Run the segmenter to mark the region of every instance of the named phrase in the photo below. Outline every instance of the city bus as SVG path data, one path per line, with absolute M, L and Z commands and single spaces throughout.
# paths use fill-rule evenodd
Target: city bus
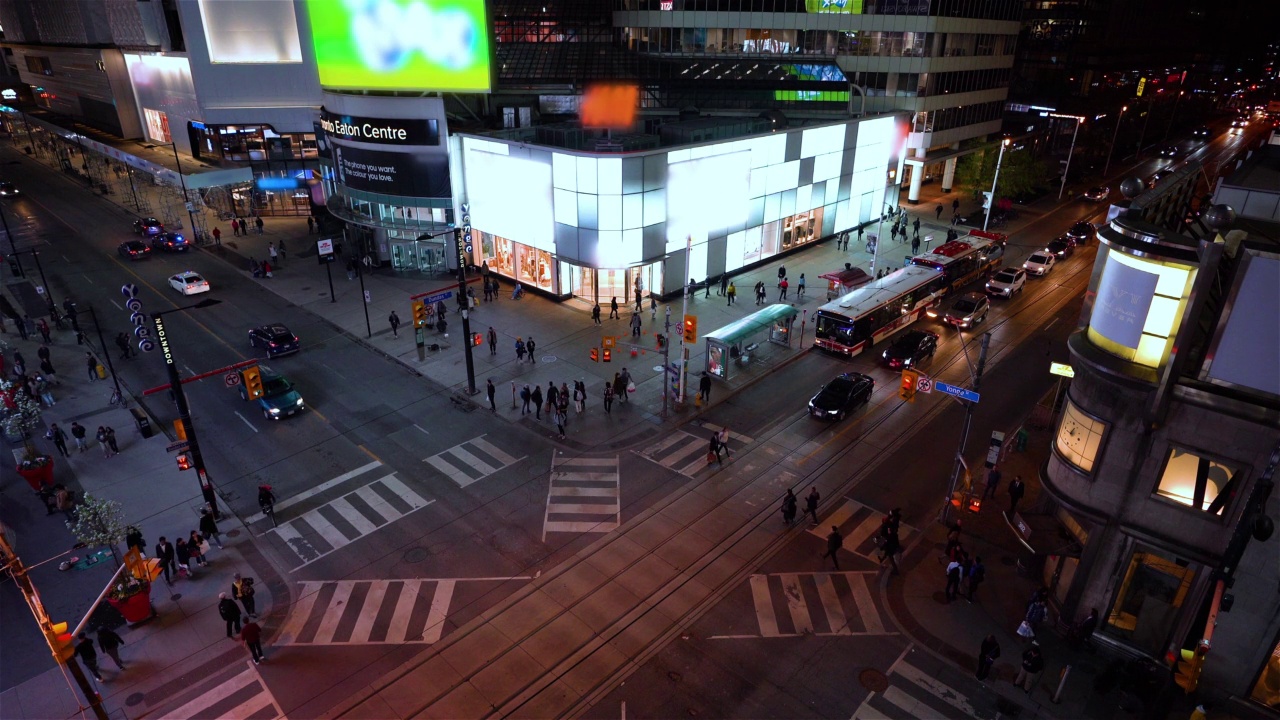
M 856 356 L 879 341 L 917 320 L 944 295 L 949 284 L 943 272 L 931 267 L 911 265 L 893 272 L 819 308 L 815 315 L 815 347 L 852 357 Z
M 988 233 L 976 230 L 963 237 L 943 244 L 929 252 L 911 258 L 910 263 L 915 266 L 931 268 L 941 271 L 945 279 L 945 292 L 949 293 L 964 286 L 997 268 L 1004 253 L 1007 236 L 997 233 Z

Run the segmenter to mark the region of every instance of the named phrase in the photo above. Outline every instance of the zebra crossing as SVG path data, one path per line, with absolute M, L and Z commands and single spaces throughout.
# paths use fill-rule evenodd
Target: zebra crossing
M 888 687 L 884 691 L 870 693 L 853 714 L 851 720 L 889 720 L 893 718 L 935 718 L 952 720 L 993 719 L 1001 715 L 990 702 L 979 702 L 976 708 L 973 700 L 938 677 L 941 673 L 925 671 L 908 659 L 915 649 L 909 647 L 887 672 Z
M 297 570 L 435 501 L 425 499 L 398 479 L 394 473 L 374 481 L 272 529 L 301 563 L 292 569 Z
M 620 496 L 619 463 L 617 456 L 609 457 L 553 457 L 548 496 L 544 518 L 543 541 L 549 532 L 583 533 L 612 531 L 620 525 Z
M 637 451 L 640 455 L 669 469 L 691 478 L 714 473 L 719 464 L 714 461 L 707 463 L 711 435 L 723 429 L 719 426 L 707 423 L 695 423 L 703 430 L 696 435 L 684 430 L 672 431 L 662 439 Z M 728 435 L 728 455 L 725 460 L 730 462 L 734 455 L 754 442 L 753 438 L 730 431 Z
M 750 576 L 748 582 L 760 634 L 712 636 L 712 639 L 731 639 L 813 636 L 877 636 L 898 634 L 889 630 L 874 602 L 874 584 L 879 573 L 871 572 L 824 572 L 758 574 Z
M 284 713 L 251 661 L 246 660 L 244 665 L 233 665 L 230 669 L 205 677 L 198 686 L 207 689 L 195 696 L 184 695 L 179 706 L 163 709 L 151 716 L 164 720 L 213 720 L 223 718 L 234 718 L 238 720 L 273 720 L 284 717 Z
M 425 459 L 425 462 L 463 488 L 516 463 L 524 457 L 514 458 L 489 442 L 481 436 L 457 445 Z
M 404 579 L 400 580 L 371 580 L 303 582 L 299 590 L 298 600 L 291 608 L 276 645 L 396 644 L 417 643 L 430 644 L 440 640 L 457 581 L 450 579 Z
M 825 541 L 833 525 L 839 527 L 844 538 L 843 549 L 865 558 L 879 562 L 875 540 L 882 521 L 885 515 L 855 501 L 846 498 L 843 503 L 808 531 Z M 899 528 L 899 539 L 902 547 L 906 547 L 918 530 L 902 523 Z

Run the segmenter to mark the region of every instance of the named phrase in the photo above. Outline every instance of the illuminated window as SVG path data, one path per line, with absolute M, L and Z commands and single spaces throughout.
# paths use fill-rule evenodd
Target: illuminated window
M 1196 571 L 1191 563 L 1153 549 L 1139 547 L 1134 549 L 1106 621 L 1106 628 L 1109 633 L 1127 640 L 1135 646 L 1152 653 L 1159 652 L 1186 598 Z
M 1177 447 L 1170 447 L 1164 468 L 1156 492 L 1160 496 L 1181 504 L 1200 509 L 1211 514 L 1222 515 L 1226 503 L 1230 500 L 1235 485 L 1236 469 Z
M 1062 458 L 1084 472 L 1092 473 L 1099 449 L 1107 429 L 1107 424 L 1086 414 L 1069 400 L 1061 418 L 1055 442 L 1055 448 Z

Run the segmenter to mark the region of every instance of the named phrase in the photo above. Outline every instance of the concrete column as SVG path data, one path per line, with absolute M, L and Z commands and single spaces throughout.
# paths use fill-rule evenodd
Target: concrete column
M 943 193 L 950 193 L 952 188 L 957 161 L 957 158 L 953 157 L 946 160 L 944 164 L 944 172 L 941 185 L 941 189 Z
M 918 204 L 924 171 L 923 165 L 911 165 L 912 175 L 907 200 L 909 204 L 913 205 Z

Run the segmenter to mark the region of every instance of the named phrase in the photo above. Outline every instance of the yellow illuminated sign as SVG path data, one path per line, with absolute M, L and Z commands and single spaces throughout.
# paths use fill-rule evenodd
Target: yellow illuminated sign
M 1074 370 L 1070 365 L 1062 363 L 1052 362 L 1050 369 L 1051 374 L 1069 378 L 1073 378 L 1075 375 Z

